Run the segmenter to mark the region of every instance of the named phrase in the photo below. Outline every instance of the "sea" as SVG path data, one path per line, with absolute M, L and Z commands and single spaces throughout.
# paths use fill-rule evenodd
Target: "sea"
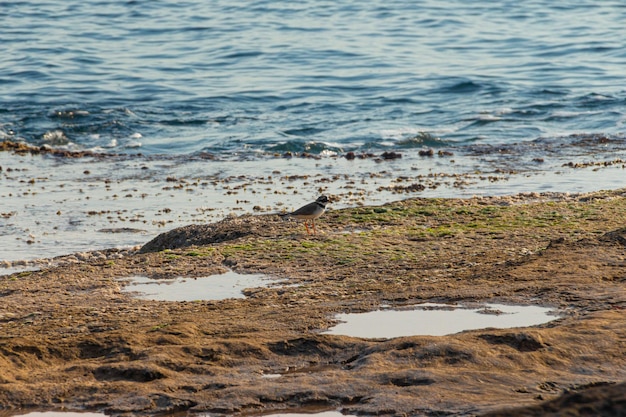
M 334 201 L 330 209 L 383 203 L 414 197 L 467 197 L 527 193 L 579 193 L 624 187 L 626 155 L 626 2 L 605 0 L 522 1 L 399 0 L 205 1 L 122 0 L 74 1 L 20 0 L 0 2 L 0 141 L 30 145 L 33 152 L 0 151 L 0 260 L 6 268 L 77 252 L 136 247 L 169 229 L 194 223 L 215 222 L 227 216 L 291 211 L 325 193 Z

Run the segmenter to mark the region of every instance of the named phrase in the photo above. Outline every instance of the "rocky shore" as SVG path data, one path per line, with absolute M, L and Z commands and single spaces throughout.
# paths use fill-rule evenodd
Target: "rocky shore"
M 563 413 L 616 416 L 625 414 L 626 273 L 626 190 L 576 195 L 538 194 L 466 199 L 411 199 L 381 206 L 332 210 L 317 223 L 319 235 L 308 235 L 300 224 L 272 215 L 244 215 L 209 224 L 196 224 L 168 231 L 137 249 L 78 254 L 32 264 L 40 270 L 24 271 L 0 277 L 0 406 L 7 414 L 30 409 L 91 410 L 113 415 L 147 415 L 175 413 L 215 415 L 259 415 L 273 411 L 307 409 L 334 410 L 357 415 L 420 416 L 449 415 L 559 415 Z M 486 328 L 444 336 L 414 336 L 388 339 L 368 339 L 322 334 L 335 323 L 336 313 L 365 312 L 382 308 L 407 308 L 424 302 L 521 304 L 552 307 L 559 318 L 539 326 L 503 329 Z M 123 290 L 129 276 L 142 276 L 157 280 L 174 277 L 200 278 L 230 270 L 241 274 L 260 273 L 281 280 L 279 285 L 244 290 L 246 298 L 209 301 L 170 302 L 143 300 Z

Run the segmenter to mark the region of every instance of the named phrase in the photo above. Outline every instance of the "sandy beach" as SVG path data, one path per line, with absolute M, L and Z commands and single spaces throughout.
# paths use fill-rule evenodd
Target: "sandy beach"
M 625 370 L 624 345 L 626 338 L 624 274 L 626 236 L 624 207 L 626 191 L 617 190 L 574 195 L 534 194 L 463 199 L 416 198 L 385 205 L 331 210 L 317 222 L 318 235 L 307 235 L 303 225 L 268 214 L 236 216 L 216 222 L 171 229 L 134 251 L 105 253 L 82 260 L 57 258 L 55 266 L 0 277 L 1 312 L 0 317 L 0 401 L 8 416 L 31 409 L 89 410 L 114 415 L 153 415 L 159 413 L 222 415 L 256 415 L 283 410 L 332 410 L 361 415 L 554 415 L 570 410 L 606 415 L 623 415 Z M 503 329 L 485 328 L 442 336 L 419 335 L 385 339 L 324 334 L 337 322 L 335 314 L 367 312 L 386 308 L 405 309 L 422 303 L 464 304 L 489 303 L 542 306 L 553 309 L 556 317 L 543 325 Z M 245 298 L 175 302 L 143 300 L 124 290 L 128 277 L 141 276 L 160 281 L 175 276 L 199 279 L 227 271 L 262 274 L 280 280 L 277 285 L 244 290 Z

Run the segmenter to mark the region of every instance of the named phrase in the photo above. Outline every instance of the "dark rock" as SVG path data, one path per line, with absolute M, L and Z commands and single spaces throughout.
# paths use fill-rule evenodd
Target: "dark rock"
M 385 160 L 389 160 L 398 159 L 402 157 L 402 154 L 396 152 L 390 151 L 386 151 L 381 154 L 381 157 Z
M 127 366 L 105 365 L 94 370 L 93 374 L 96 379 L 102 381 L 118 381 L 120 380 L 138 382 L 149 382 L 157 379 L 161 379 L 165 377 L 164 373 L 146 366 L 145 367 L 139 366 Z
M 546 346 L 539 335 L 535 335 L 523 332 L 519 333 L 510 333 L 493 335 L 495 334 L 487 334 L 479 336 L 483 339 L 492 344 L 502 344 L 507 345 L 521 352 L 531 352 L 536 351 Z
M 238 217 L 229 217 L 218 222 L 209 224 L 194 224 L 174 229 L 159 235 L 140 248 L 139 253 L 157 252 L 168 249 L 173 249 L 194 246 L 208 245 L 221 242 L 233 240 L 248 235 L 266 235 L 268 233 L 268 220 L 269 216 L 259 216 L 246 215 Z
M 506 409 L 483 414 L 483 417 L 541 417 L 576 416 L 588 416 L 621 417 L 626 415 L 626 383 L 614 384 L 606 382 L 594 384 L 566 392 L 558 398 L 536 405 L 525 407 Z

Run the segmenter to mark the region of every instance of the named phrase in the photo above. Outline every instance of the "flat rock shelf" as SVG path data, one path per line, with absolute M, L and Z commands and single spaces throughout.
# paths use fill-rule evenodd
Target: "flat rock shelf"
M 230 217 L 209 225 L 193 225 L 169 231 L 141 248 L 115 257 L 82 257 L 69 263 L 60 258 L 34 271 L 22 271 L 0 276 L 0 404 L 6 416 L 44 410 L 85 411 L 110 415 L 198 414 L 216 416 L 259 415 L 311 409 L 357 415 L 554 415 L 581 411 L 604 416 L 624 415 L 626 370 L 623 342 L 626 338 L 626 274 L 626 191 L 619 190 L 580 194 L 536 194 L 460 199 L 411 199 L 385 205 L 332 210 L 317 221 L 317 236 L 274 215 Z M 373 312 L 382 309 L 406 310 L 423 303 L 459 305 L 541 305 L 559 312 L 546 323 L 500 329 L 489 327 L 440 336 L 416 335 L 380 339 L 324 334 L 338 323 L 337 315 Z M 124 290 L 122 280 L 136 275 L 154 280 L 213 276 L 231 270 L 239 274 L 260 274 L 280 280 L 281 284 L 244 289 L 244 297 L 218 300 L 160 301 L 141 299 Z

